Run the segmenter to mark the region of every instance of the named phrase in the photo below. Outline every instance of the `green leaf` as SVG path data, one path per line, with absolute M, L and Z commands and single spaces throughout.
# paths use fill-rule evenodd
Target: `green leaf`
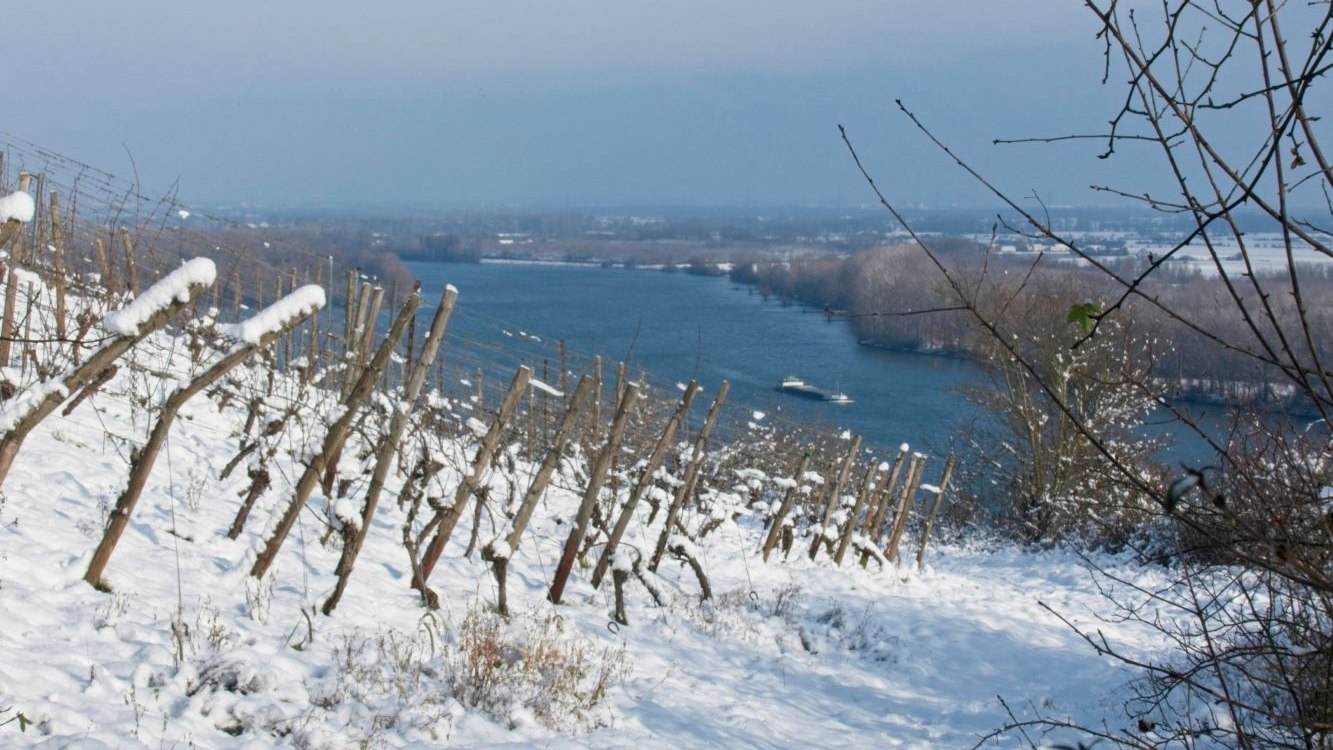
M 1100 305 L 1094 302 L 1086 302 L 1071 306 L 1066 319 L 1067 323 L 1074 323 L 1080 325 L 1086 333 L 1090 331 L 1102 312 Z

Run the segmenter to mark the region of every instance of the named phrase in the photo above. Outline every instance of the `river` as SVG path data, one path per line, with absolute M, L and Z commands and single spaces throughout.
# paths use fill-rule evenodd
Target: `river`
M 870 448 L 884 456 L 905 442 L 940 456 L 958 442 L 969 425 L 983 423 L 988 415 L 963 395 L 965 387 L 987 388 L 990 382 L 980 367 L 964 359 L 885 350 L 860 345 L 846 320 L 830 319 L 815 309 L 769 301 L 724 278 L 632 269 L 521 263 L 413 263 L 408 266 L 422 283 L 426 304 L 432 307 L 446 283 L 458 287 L 459 297 L 443 355 L 454 377 L 471 385 L 477 366 L 488 370 L 487 382 L 500 387 L 519 363 L 539 364 L 549 362 L 548 381 L 557 382 L 560 339 L 566 343 L 571 371 L 585 372 L 594 353 L 603 356 L 609 381 L 616 361 L 625 361 L 632 377 L 645 372 L 660 396 L 675 397 L 675 384 L 697 378 L 709 399 L 724 379 L 731 384 L 730 407 L 762 413 L 765 424 L 793 422 L 859 434 Z M 844 405 L 810 400 L 776 391 L 779 380 L 792 374 L 825 390 L 845 392 L 854 402 Z M 1175 457 L 1196 459 L 1202 446 L 1197 441 Z

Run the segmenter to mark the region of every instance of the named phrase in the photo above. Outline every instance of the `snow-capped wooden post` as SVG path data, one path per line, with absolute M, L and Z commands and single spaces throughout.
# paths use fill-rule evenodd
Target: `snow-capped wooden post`
M 637 505 L 647 491 L 654 483 L 654 476 L 662 464 L 673 442 L 675 434 L 685 418 L 699 387 L 697 381 L 691 381 L 682 397 L 681 401 L 665 427 L 636 482 L 612 529 L 594 570 L 591 581 L 594 588 L 598 588 L 617 548 L 628 528 Z
M 452 505 L 437 514 L 438 524 L 437 531 L 422 556 L 420 568 L 420 579 L 413 581 L 413 586 L 426 595 L 426 583 L 472 496 L 479 490 L 503 435 L 516 410 L 521 396 L 532 376 L 532 369 L 522 365 L 516 372 L 502 401 L 499 412 L 483 437 L 469 472 L 456 489 Z
M 31 178 L 26 172 L 19 177 L 18 191 L 0 198 L 0 250 L 10 243 L 19 241 L 24 225 L 32 220 L 36 211 L 36 204 L 28 193 Z
M 772 551 L 782 534 L 782 528 L 799 492 L 800 487 L 809 466 L 810 458 L 810 452 L 804 452 L 778 510 L 771 518 L 770 527 L 762 548 L 762 559 L 767 562 Z
M 819 547 L 823 545 L 831 545 L 836 536 L 829 533 L 834 515 L 841 504 L 842 489 L 845 484 L 851 468 L 858 455 L 862 440 L 857 434 L 852 440 L 851 445 L 828 492 L 828 496 L 825 502 L 820 523 L 812 535 L 812 542 L 808 554 L 812 561 L 816 559 Z
M 595 458 L 576 518 L 566 542 L 562 556 L 556 569 L 547 598 L 554 604 L 561 603 L 563 592 L 579 550 L 587 533 L 592 513 L 612 462 L 620 448 L 631 411 L 639 395 L 638 384 L 629 384 L 614 416 L 609 435 L 605 444 Z
M 906 527 L 926 459 L 924 454 L 914 453 L 908 467 L 908 471 L 899 500 L 885 553 L 885 557 L 891 561 L 897 563 L 899 546 Z
M 216 270 L 212 260 L 199 258 L 187 262 L 155 284 L 142 295 L 124 307 L 107 315 L 103 322 L 111 338 L 81 364 L 66 374 L 46 380 L 0 405 L 0 480 L 2 484 L 26 436 L 72 393 L 95 379 L 135 344 L 162 326 L 214 282 Z
M 0 214 L 4 218 L 0 249 L 12 241 L 13 245 L 5 273 L 6 285 L 3 306 L 3 317 L 0 321 L 0 367 L 9 367 L 11 353 L 11 343 L 14 337 L 14 318 L 19 282 L 19 266 L 24 260 L 24 226 L 34 218 L 37 204 L 29 194 L 30 175 L 23 173 L 19 179 L 18 191 L 0 198 Z
M 369 365 L 362 369 L 355 383 L 340 403 L 342 412 L 326 432 L 320 451 L 310 459 L 297 483 L 292 499 L 254 563 L 250 572 L 253 577 L 260 578 L 266 574 L 294 525 L 331 457 L 342 445 L 365 399 L 369 395 L 381 369 L 387 364 L 399 338 L 404 332 L 407 322 L 415 313 L 420 303 L 420 294 L 410 295 Z
M 344 542 L 336 572 L 338 579 L 334 590 L 322 605 L 322 612 L 327 616 L 335 609 L 345 590 L 357 557 L 363 546 L 377 508 L 377 503 L 410 417 L 410 413 L 426 380 L 426 376 L 436 356 L 457 297 L 457 289 L 448 285 L 434 316 L 419 359 L 414 365 L 401 398 L 400 407 L 395 410 L 387 431 L 375 451 L 375 464 L 358 522 L 354 524 L 344 519 Z
M 649 567 L 650 571 L 655 573 L 666 550 L 681 509 L 693 492 L 703 462 L 705 449 L 708 437 L 719 415 L 729 389 L 729 381 L 723 381 L 707 415 L 694 445 L 686 475 L 675 495 L 666 515 L 664 526 L 655 548 Z
M 272 345 L 287 331 L 318 311 L 326 301 L 323 289 L 317 286 L 306 286 L 281 299 L 243 323 L 218 327 L 219 332 L 236 339 L 236 346 L 187 385 L 171 394 L 160 409 L 157 421 L 144 447 L 132 451 L 130 472 L 126 489 L 122 493 L 109 517 L 104 534 L 94 553 L 84 577 L 85 581 L 95 586 L 99 584 L 108 561 L 125 529 L 178 412 L 191 398 L 222 377 L 257 351 Z
M 497 608 L 503 614 L 507 614 L 506 591 L 506 571 L 508 559 L 518 549 L 523 534 L 567 446 L 578 428 L 581 417 L 591 398 L 594 382 L 591 375 L 584 375 L 579 382 L 562 419 L 556 436 L 548 449 L 544 460 L 530 484 L 510 525 L 508 533 L 501 540 L 500 535 L 482 548 L 482 559 L 492 562 L 498 588 Z
M 922 529 L 916 559 L 918 571 L 924 568 L 924 560 L 927 544 L 944 494 L 947 490 L 956 459 L 952 452 L 947 459 L 939 485 L 934 487 L 925 487 L 933 493 L 934 497 L 930 505 L 926 520 Z
M 834 565 L 841 566 L 846 552 L 854 535 L 857 533 L 860 517 L 871 495 L 877 477 L 882 467 L 878 461 L 872 461 L 868 468 L 855 504 L 845 522 L 834 557 Z

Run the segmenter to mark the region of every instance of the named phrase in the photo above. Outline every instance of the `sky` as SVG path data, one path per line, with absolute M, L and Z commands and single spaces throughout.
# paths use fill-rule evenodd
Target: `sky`
M 840 0 L 820 3 L 791 0 L 568 0 L 439 0 L 227 2 L 71 0 L 21 4 L 5 11 L 10 64 L 0 68 L 7 113 L 0 130 L 163 191 L 177 182 L 182 200 L 206 204 L 486 207 L 860 205 L 873 200 L 837 135 L 842 123 L 891 199 L 906 206 L 977 206 L 992 200 L 914 129 L 893 103 L 900 98 L 946 141 L 1010 191 L 1058 205 L 1105 202 L 1086 187 L 1131 176 L 1129 161 L 1099 162 L 1096 144 L 995 146 L 992 138 L 1099 131 L 1115 110 L 1117 87 L 1102 86 L 1100 50 L 1091 16 L 1069 0 Z

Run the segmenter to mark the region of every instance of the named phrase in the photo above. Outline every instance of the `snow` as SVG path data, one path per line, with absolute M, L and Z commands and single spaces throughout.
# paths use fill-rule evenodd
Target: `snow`
M 39 275 L 26 269 L 18 268 L 13 268 L 14 279 L 22 286 L 30 286 L 39 289 L 43 289 L 44 285 Z
M 941 490 L 938 486 L 931 484 L 926 484 L 924 483 L 920 485 L 920 490 L 927 493 L 936 494 L 940 494 Z
M 181 209 L 176 212 L 178 217 L 183 220 L 189 218 L 191 214 L 188 210 Z
M 635 555 L 630 551 L 622 548 L 616 550 L 611 559 L 610 566 L 613 571 L 628 573 L 632 571 L 635 560 Z
M 36 208 L 34 199 L 26 192 L 18 191 L 0 197 L 0 222 L 15 221 L 26 223 L 31 221 L 34 217 Z
M 766 416 L 766 412 L 756 410 L 752 412 L 752 418 L 756 421 L 762 421 Z
M 36 385 L 6 401 L 0 407 L 0 433 L 7 433 L 13 429 L 50 395 L 55 394 L 63 398 L 68 397 L 68 391 L 64 384 L 64 375 L 58 375 Z
M 225 324 L 217 326 L 218 331 L 224 335 L 250 345 L 258 345 L 265 335 L 281 331 L 287 324 L 305 314 L 319 310 L 324 306 L 326 299 L 324 289 L 317 285 L 307 285 L 299 288 L 258 312 L 249 318 L 237 324 Z
M 555 397 L 563 397 L 565 394 L 561 391 L 538 379 L 534 378 L 530 378 L 529 383 L 531 387 L 544 392 Z
M 189 287 L 193 285 L 211 286 L 217 276 L 214 262 L 206 258 L 197 258 L 186 262 L 154 284 L 141 295 L 122 308 L 107 314 L 103 322 L 109 332 L 122 336 L 138 336 L 140 325 L 175 301 L 188 302 Z

